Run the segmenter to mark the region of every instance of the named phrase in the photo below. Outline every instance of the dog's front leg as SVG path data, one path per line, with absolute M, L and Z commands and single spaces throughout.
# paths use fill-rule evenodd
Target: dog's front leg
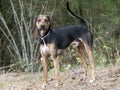
M 56 86 L 54 87 L 58 87 L 60 82 L 60 77 L 59 64 L 59 57 L 57 56 L 53 56 L 54 67 L 55 69 L 56 81 Z
M 41 61 L 42 59 L 43 67 L 43 78 L 44 80 L 42 88 L 45 89 L 45 88 L 47 84 L 48 72 L 48 63 L 47 59 L 49 59 L 45 56 L 42 56 Z

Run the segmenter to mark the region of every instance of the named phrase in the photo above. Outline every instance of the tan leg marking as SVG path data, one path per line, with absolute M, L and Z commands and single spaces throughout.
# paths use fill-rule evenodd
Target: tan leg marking
M 85 50 L 83 43 L 79 43 L 81 44 L 78 46 L 78 54 L 83 63 L 84 69 L 84 81 L 86 79 L 88 66 L 87 67 L 87 63 L 85 59 L 84 52 L 84 48 Z
M 47 84 L 48 72 L 48 63 L 47 59 L 49 58 L 45 57 L 42 57 L 41 60 L 42 58 L 43 68 L 43 78 L 44 80 L 42 88 L 45 88 Z
M 56 82 L 56 87 L 58 87 L 60 82 L 60 77 L 59 64 L 59 57 L 57 56 L 58 57 L 53 57 L 54 66 L 55 70 Z
M 95 81 L 95 64 L 94 63 L 92 51 L 86 43 L 84 43 L 85 48 L 89 58 L 92 71 L 91 78 L 90 83 L 91 81 L 91 83 Z

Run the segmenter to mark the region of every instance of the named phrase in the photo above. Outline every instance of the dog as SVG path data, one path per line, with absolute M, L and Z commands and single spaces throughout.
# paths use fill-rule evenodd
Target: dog
M 95 67 L 93 58 L 92 49 L 93 40 L 93 36 L 92 32 L 90 32 L 88 25 L 87 25 L 85 20 L 81 17 L 73 13 L 69 7 L 69 3 L 67 2 L 66 6 L 69 13 L 76 18 L 80 20 L 81 24 L 82 25 L 73 25 L 67 26 L 60 28 L 57 30 L 52 29 L 52 24 L 49 16 L 47 15 L 40 15 L 36 17 L 34 23 L 35 29 L 33 33 L 33 36 L 35 39 L 38 38 L 40 42 L 40 47 L 41 59 L 43 63 L 43 75 L 44 79 L 43 86 L 41 87 L 45 88 L 47 84 L 48 72 L 48 57 L 49 59 L 50 55 L 53 60 L 55 69 L 56 81 L 56 86 L 59 86 L 60 81 L 59 60 L 59 56 L 61 53 L 63 51 L 69 46 L 73 44 L 76 44 L 77 48 L 78 54 L 83 63 L 84 67 L 84 79 L 86 78 L 87 72 L 87 63 L 85 59 L 84 51 L 86 51 L 87 54 L 89 58 L 91 67 L 91 78 L 90 82 L 94 82 L 95 80 Z

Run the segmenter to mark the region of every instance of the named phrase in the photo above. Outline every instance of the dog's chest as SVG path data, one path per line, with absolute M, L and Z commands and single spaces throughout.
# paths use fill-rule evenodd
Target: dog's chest
M 44 44 L 43 46 L 42 44 L 40 49 L 42 54 L 47 55 L 58 54 L 59 55 L 60 53 L 61 55 L 64 50 L 60 49 L 56 49 L 54 45 L 55 44 L 47 44 L 49 45 Z M 57 50 L 57 51 L 56 52 L 56 50 Z
M 41 48 L 42 53 L 45 54 L 50 54 L 50 50 L 48 46 L 47 45 L 43 45 Z

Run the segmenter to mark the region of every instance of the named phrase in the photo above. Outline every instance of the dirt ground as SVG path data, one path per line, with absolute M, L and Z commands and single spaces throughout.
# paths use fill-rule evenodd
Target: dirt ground
M 49 72 L 48 87 L 47 85 L 46 90 L 120 90 L 120 68 L 119 66 L 113 67 L 114 66 L 110 67 L 97 67 L 96 70 L 96 82 L 92 83 L 89 83 L 88 81 L 90 78 L 90 72 L 89 70 L 88 76 L 86 82 L 83 82 L 82 78 L 81 80 L 83 73 L 83 69 L 81 68 L 75 68 L 71 70 L 66 70 L 65 72 L 61 72 L 61 86 L 60 84 L 59 89 L 54 87 L 55 85 L 54 73 L 53 72 Z M 28 73 L 12 73 L 0 74 L 0 90 L 42 90 L 41 87 L 43 82 L 42 73 L 40 72 L 38 73 L 32 73 L 34 74 Z

